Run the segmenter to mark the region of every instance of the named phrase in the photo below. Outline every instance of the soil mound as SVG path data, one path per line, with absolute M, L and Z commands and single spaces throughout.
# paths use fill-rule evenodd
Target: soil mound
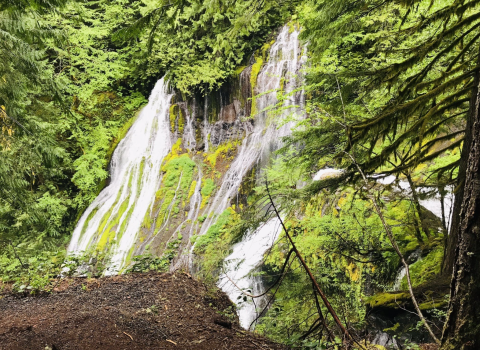
M 220 291 L 209 292 L 202 283 L 185 274 L 136 274 L 95 279 L 86 279 L 78 278 L 66 280 L 50 295 L 21 297 L 11 294 L 3 295 L 0 300 L 0 349 L 5 350 L 21 349 L 26 350 L 65 350 L 69 349 L 88 350 L 100 349 L 104 350 L 191 349 L 287 349 L 281 345 L 276 344 L 241 329 L 228 297 Z

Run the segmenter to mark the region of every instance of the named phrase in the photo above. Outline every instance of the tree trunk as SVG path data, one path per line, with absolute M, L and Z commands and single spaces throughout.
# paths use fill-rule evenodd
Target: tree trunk
M 461 224 L 460 220 L 461 211 L 464 198 L 465 188 L 465 182 L 467 166 L 469 159 L 473 135 L 473 126 L 475 122 L 475 115 L 478 119 L 478 105 L 476 108 L 476 101 L 478 96 L 479 88 L 478 89 L 480 72 L 477 70 L 475 77 L 475 81 L 470 102 L 470 110 L 467 117 L 464 140 L 457 179 L 457 185 L 455 189 L 455 193 L 453 206 L 452 217 L 450 223 L 450 228 L 446 242 L 446 247 L 442 267 L 442 271 L 443 275 L 451 275 L 455 261 L 455 252 L 458 244 L 460 228 Z M 478 64 L 480 64 L 480 53 L 478 59 Z
M 430 238 L 430 233 L 428 227 L 426 226 L 424 217 L 422 211 L 415 185 L 410 174 L 408 173 L 404 173 L 408 181 L 412 194 L 412 196 L 415 208 L 418 214 L 418 221 L 417 221 L 424 232 L 427 238 Z M 423 242 L 423 240 L 420 232 L 420 242 Z M 416 215 L 413 220 L 417 220 Z
M 475 77 L 475 87 L 473 91 L 470 108 L 469 117 L 471 128 L 466 123 L 469 136 L 468 148 L 464 146 L 464 155 L 468 155 L 466 166 L 465 180 L 463 188 L 463 199 L 459 216 L 453 224 L 459 224 L 458 233 L 458 245 L 455 251 L 453 271 L 451 286 L 451 295 L 447 319 L 443 333 L 441 350 L 460 349 L 458 350 L 480 349 L 480 305 L 479 301 L 480 293 L 480 78 L 480 71 L 477 71 Z M 451 250 L 452 243 L 450 238 L 449 246 Z M 452 232 L 456 228 L 452 225 Z
M 440 195 L 441 211 L 442 221 L 442 225 L 445 237 L 447 236 L 448 232 L 447 224 L 446 223 L 445 204 L 445 196 L 446 192 L 444 187 L 439 187 L 438 190 Z

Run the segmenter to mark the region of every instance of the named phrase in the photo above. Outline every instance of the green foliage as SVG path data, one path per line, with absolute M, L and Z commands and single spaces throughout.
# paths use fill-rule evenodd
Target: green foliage
M 201 186 L 202 202 L 199 208 L 202 208 L 207 204 L 210 197 L 216 187 L 215 183 L 212 179 L 208 178 L 206 179 L 202 179 L 202 188 Z
M 65 257 L 65 251 L 56 249 L 43 251 L 41 254 L 29 254 L 21 247 L 17 249 L 10 245 L 4 245 L 0 257 L 0 282 L 5 283 L 12 284 L 12 290 L 16 292 L 28 292 L 32 294 L 38 293 L 42 291 L 48 291 L 53 284 L 52 281 L 60 272 L 61 266 Z
M 339 185 L 343 178 L 339 174 L 328 179 L 338 183 L 334 190 L 318 190 L 315 195 L 305 191 L 301 197 L 293 188 L 303 181 L 311 184 L 305 163 L 296 168 L 291 166 L 291 152 L 278 157 L 266 172 L 270 191 L 280 211 L 288 214 L 285 223 L 297 247 L 340 318 L 345 319 L 356 329 L 364 328 L 367 305 L 371 304 L 394 305 L 396 300 L 410 299 L 409 293 L 399 292 L 393 296 L 389 293 L 400 267 L 400 261 L 390 244 L 380 219 L 376 213 L 369 197 L 375 196 L 401 250 L 406 256 L 418 249 L 428 252 L 437 258 L 435 264 L 427 259 L 414 263 L 419 273 L 418 278 L 425 277 L 424 281 L 433 281 L 437 276 L 430 267 L 438 266 L 443 254 L 433 253 L 441 240 L 441 236 L 429 240 L 424 237 L 422 242 L 416 238 L 413 219 L 416 213 L 409 198 L 401 197 L 393 186 L 383 186 L 372 181 L 367 190 L 363 187 Z M 301 338 L 314 325 L 316 304 L 312 292 L 311 282 L 297 260 L 291 257 L 289 267 L 282 283 L 275 292 L 275 297 L 265 315 L 255 327 L 257 331 L 278 341 L 285 342 L 293 346 L 303 346 L 305 342 L 318 345 L 317 332 L 305 339 Z M 282 233 L 266 257 L 261 277 L 269 284 L 276 280 L 291 247 Z M 264 185 L 261 180 L 250 203 L 255 203 L 242 215 L 255 226 L 259 220 L 265 220 L 265 212 L 260 208 L 267 208 L 269 203 Z M 421 272 L 423 262 L 430 273 L 423 276 Z M 329 312 L 321 306 L 325 316 Z M 288 329 L 290 335 L 285 337 Z
M 200 1 L 196 0 L 182 1 L 171 1 L 157 0 L 149 3 L 141 18 L 129 27 L 125 27 L 115 33 L 117 41 L 139 46 L 136 38 L 147 45 L 147 70 L 140 72 L 142 79 L 168 71 L 168 76 L 174 85 L 183 92 L 188 93 L 197 88 L 206 91 L 216 88 L 229 76 L 235 74 L 236 67 L 246 60 L 253 51 L 262 45 L 267 36 L 271 31 L 285 22 L 295 7 L 297 1 L 266 1 L 250 0 L 242 2 L 218 1 Z M 143 31 L 149 31 L 148 36 Z
M 433 280 L 437 276 L 441 273 L 441 267 L 443 256 L 443 247 L 440 245 L 438 245 L 424 257 L 410 265 L 410 272 L 412 284 L 413 288 L 419 286 Z M 406 278 L 401 280 L 401 287 L 403 291 L 408 289 Z
M 156 226 L 157 232 L 168 219 L 172 212 L 175 214 L 179 213 L 180 208 L 184 208 L 190 196 L 190 190 L 193 182 L 196 168 L 196 164 L 187 153 L 182 153 L 181 144 L 181 138 L 176 143 L 172 148 L 171 152 L 167 155 L 162 166 L 163 178 L 160 188 L 157 192 L 155 205 L 160 207 L 156 220 Z
M 66 250 L 58 247 L 66 243 L 69 237 L 61 237 L 49 241 L 45 246 L 23 243 L 16 246 L 11 242 L 0 242 L 1 251 L 0 256 L 0 289 L 5 287 L 10 288 L 13 292 L 35 294 L 52 291 L 64 276 L 72 276 L 75 274 L 83 274 L 90 277 L 100 277 L 104 272 L 109 259 L 108 254 L 89 251 L 73 256 L 66 256 Z M 88 269 L 84 269 L 88 263 Z
M 476 30 L 480 24 L 479 7 L 473 2 L 463 5 L 453 1 L 418 1 L 414 8 L 388 1 L 358 2 L 351 6 L 345 1 L 334 3 L 314 0 L 306 2 L 300 16 L 300 22 L 304 29 L 302 36 L 310 42 L 309 49 L 311 56 L 307 90 L 310 97 L 307 108 L 309 117 L 291 140 L 293 144 L 306 142 L 297 161 L 321 168 L 326 164 L 344 167 L 351 176 L 358 171 L 344 151 L 350 152 L 365 173 L 379 172 L 399 174 L 413 171 L 419 164 L 434 161 L 462 144 L 464 127 L 479 39 Z M 431 184 L 441 186 L 454 182 L 459 160 L 450 158 L 448 163 L 427 176 Z
M 177 256 L 182 237 L 180 235 L 177 240 L 168 243 L 164 252 L 161 257 L 156 256 L 148 253 L 141 255 L 134 256 L 133 259 L 132 266 L 127 269 L 125 273 L 146 272 L 151 271 L 166 272 L 169 270 L 171 261 Z
M 209 227 L 206 233 L 196 239 L 195 252 L 203 252 L 207 245 L 211 244 L 214 242 L 218 241 L 222 231 L 228 229 L 227 223 L 228 225 L 232 219 L 232 216 L 235 215 L 235 211 L 231 208 L 228 208 L 220 215 L 215 223 Z
M 215 224 L 211 225 L 205 234 L 201 236 L 194 236 L 193 243 L 195 244 L 194 248 L 194 252 L 199 268 L 199 275 L 207 284 L 214 285 L 216 282 L 219 270 L 221 268 L 224 258 L 229 254 L 232 244 L 239 239 L 244 231 L 242 222 L 239 215 L 235 211 L 235 207 L 229 207 L 219 216 Z

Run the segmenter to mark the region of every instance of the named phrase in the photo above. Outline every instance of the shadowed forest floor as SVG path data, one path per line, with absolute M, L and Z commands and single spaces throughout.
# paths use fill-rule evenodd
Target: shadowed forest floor
M 173 274 L 136 274 L 95 279 L 76 278 L 62 281 L 52 294 L 36 296 L 21 297 L 7 293 L 0 296 L 0 349 L 5 350 L 21 349 L 26 350 L 33 349 L 37 350 L 98 349 L 107 350 L 140 349 L 287 349 L 282 346 L 243 330 L 239 325 L 231 303 L 226 295 L 220 291 L 209 292 L 203 284 L 182 273 Z

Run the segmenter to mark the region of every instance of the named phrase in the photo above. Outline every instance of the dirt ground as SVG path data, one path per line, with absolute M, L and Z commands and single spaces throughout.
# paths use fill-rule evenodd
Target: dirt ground
M 195 349 L 287 349 L 282 346 L 243 330 L 235 319 L 232 326 L 229 322 L 232 318 L 225 316 L 232 305 L 225 294 L 219 291 L 209 293 L 203 284 L 182 273 L 174 274 L 136 274 L 95 279 L 80 278 L 65 280 L 50 295 L 19 297 L 8 293 L 0 296 L 0 350 L 20 349 L 25 350 L 65 350 L 70 349 L 89 350 L 100 349 L 104 350 Z

